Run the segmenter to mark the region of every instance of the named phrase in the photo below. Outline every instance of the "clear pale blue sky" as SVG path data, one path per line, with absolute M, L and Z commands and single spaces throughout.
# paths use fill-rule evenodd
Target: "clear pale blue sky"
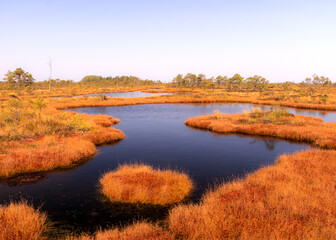
M 90 0 L 0 0 L 0 78 L 9 70 L 19 67 L 32 73 L 38 81 L 48 79 L 49 71 L 47 63 L 50 57 L 53 62 L 53 78 L 70 79 L 77 81 L 86 75 L 91 74 L 106 76 L 125 75 L 132 75 L 155 80 L 169 81 L 179 73 L 203 73 L 209 76 L 241 74 L 246 77 L 256 74 L 261 75 L 273 82 L 280 81 L 301 81 L 314 73 L 327 76 L 336 82 L 336 0 L 221 0 L 120 0 L 116 1 Z

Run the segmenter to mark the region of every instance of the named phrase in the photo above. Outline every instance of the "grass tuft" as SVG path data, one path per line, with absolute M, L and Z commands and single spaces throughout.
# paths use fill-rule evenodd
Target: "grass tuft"
M 163 230 L 162 228 L 157 225 L 155 225 L 143 222 L 139 222 L 127 227 L 120 229 L 116 228 L 116 229 L 107 230 L 103 231 L 99 231 L 93 236 L 83 235 L 79 237 L 69 237 L 64 240 L 140 240 L 144 239 L 149 240 L 172 240 L 176 239 L 168 232 Z
M 21 202 L 17 203 L 11 203 L 8 205 L 0 205 L 0 240 L 37 240 L 46 239 L 42 236 L 46 228 L 46 215 L 34 209 L 25 202 Z
M 112 201 L 132 203 L 158 204 L 161 205 L 171 204 L 182 201 L 184 199 L 189 195 L 193 187 L 192 182 L 186 174 L 180 173 L 170 170 L 155 170 L 149 166 L 141 164 L 134 164 L 132 165 L 125 165 L 119 166 L 117 170 L 104 174 L 100 180 L 102 187 L 102 192 L 108 199 Z

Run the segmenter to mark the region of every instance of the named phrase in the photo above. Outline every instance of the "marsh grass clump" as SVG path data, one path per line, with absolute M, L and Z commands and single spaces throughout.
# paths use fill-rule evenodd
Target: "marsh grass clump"
M 116 228 L 102 231 L 102 230 L 95 233 L 94 236 L 87 235 L 83 235 L 78 237 L 69 237 L 64 240 L 140 240 L 144 239 L 149 240 L 173 240 L 175 239 L 170 232 L 164 230 L 157 225 L 152 224 L 144 222 L 138 222 L 140 223 L 135 223 L 131 225 L 121 229 Z
M 214 110 L 212 117 L 215 119 L 219 119 L 223 118 L 224 115 L 218 110 Z
M 213 115 L 206 115 L 190 119 L 184 122 L 186 125 L 197 128 L 206 129 L 214 132 L 227 134 L 234 133 L 253 135 L 277 137 L 279 138 L 309 143 L 316 146 L 329 149 L 336 148 L 336 127 L 335 123 L 324 123 L 322 119 L 320 118 L 309 117 L 297 115 L 289 115 L 285 112 L 282 111 L 275 120 L 271 120 L 264 121 L 269 118 L 268 116 L 264 117 L 265 113 L 259 109 L 252 112 L 253 119 L 251 116 L 251 112 L 240 114 L 221 114 L 220 117 Z M 278 115 L 271 113 L 276 116 Z
M 28 138 L 35 138 L 47 135 L 56 135 L 61 136 L 76 133 L 83 133 L 90 130 L 92 127 L 79 115 L 71 115 L 67 113 L 61 113 L 53 109 L 48 109 L 44 110 L 47 104 L 43 98 L 39 98 L 34 100 L 26 100 L 12 99 L 4 103 L 0 107 L 1 110 L 0 115 L 0 141 L 22 140 Z
M 11 99 L 0 104 L 0 178 L 6 178 L 21 174 L 34 172 L 47 171 L 62 167 L 63 168 L 71 167 L 75 164 L 87 159 L 95 154 L 96 150 L 95 145 L 110 143 L 121 140 L 125 137 L 121 131 L 110 127 L 120 121 L 107 115 L 99 115 L 95 116 L 70 112 L 62 112 L 51 107 L 47 107 L 47 101 L 40 97 L 34 100 Z
M 8 147 L 12 151 L 0 157 L 0 178 L 5 178 L 20 174 L 34 172 L 47 171 L 62 167 L 63 168 L 70 167 L 92 156 L 96 153 L 95 145 L 89 140 L 78 136 L 66 137 L 47 136 L 39 140 L 33 141 L 27 143 L 17 142 L 13 142 Z
M 319 239 L 336 239 L 336 190 L 335 186 L 336 172 L 336 151 L 316 150 L 311 150 L 289 155 L 283 155 L 278 158 L 276 165 L 263 168 L 243 179 L 223 184 L 215 190 L 207 193 L 200 204 L 179 206 L 171 210 L 169 217 L 169 227 L 178 239 L 290 239 L 314 240 Z
M 189 177 L 185 174 L 170 170 L 155 170 L 150 166 L 142 164 L 131 164 L 129 165 L 123 165 L 118 167 L 117 170 L 104 174 L 100 180 L 102 193 L 111 201 L 118 202 L 154 204 L 163 205 L 172 204 L 183 201 L 191 192 L 193 185 Z
M 150 240 L 158 240 L 156 239 L 165 240 L 174 240 L 172 234 L 166 231 L 165 231 L 160 227 L 159 226 L 147 223 L 137 223 L 125 228 L 121 230 L 117 229 L 98 232 L 96 235 L 96 240 L 103 240 L 107 239 L 122 240 L 126 239 L 131 240 L 145 239 Z
M 46 215 L 38 210 L 36 210 L 30 206 L 25 202 L 19 202 L 17 203 L 11 203 L 7 205 L 0 205 L 0 240 L 38 240 L 45 239 L 42 234 L 47 230 L 46 219 Z

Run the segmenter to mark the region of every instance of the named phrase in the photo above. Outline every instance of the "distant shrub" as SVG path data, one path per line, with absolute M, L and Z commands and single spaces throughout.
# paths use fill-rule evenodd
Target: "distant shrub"
M 35 99 L 33 103 L 34 103 L 34 108 L 39 110 L 39 118 L 41 118 L 41 114 L 42 108 L 46 107 L 47 105 L 47 103 L 46 103 L 44 98 L 40 96 L 41 97 L 37 97 L 39 98 Z
M 99 95 L 98 93 L 98 98 L 101 100 L 107 100 L 107 97 L 105 93 L 100 93 Z
M 197 98 L 202 98 L 204 96 L 202 94 L 196 93 L 197 94 L 193 94 L 192 97 Z
M 70 91 L 70 96 L 74 96 L 78 95 L 77 92 L 78 91 L 74 88 L 73 87 Z
M 212 117 L 215 119 L 221 119 L 223 116 L 223 114 L 218 110 L 214 110 Z
M 68 129 L 70 132 L 74 132 L 79 131 L 83 133 L 86 131 L 90 130 L 89 124 L 83 119 L 78 115 L 70 115 L 67 113 L 63 113 L 62 112 L 61 117 L 66 120 Z
M 247 121 L 250 123 L 261 123 L 284 124 L 288 123 L 288 119 L 294 118 L 294 114 L 289 113 L 286 109 L 277 107 L 270 107 L 270 108 L 266 110 L 262 110 L 258 108 L 252 110 L 249 114 L 250 122 L 248 118 Z
M 319 103 L 322 104 L 327 104 L 328 103 L 328 99 L 329 99 L 328 95 L 325 94 L 321 96 L 319 100 Z

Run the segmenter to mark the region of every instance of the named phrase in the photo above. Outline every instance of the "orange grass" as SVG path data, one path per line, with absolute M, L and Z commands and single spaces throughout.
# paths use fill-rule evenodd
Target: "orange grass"
M 5 121 L 1 122 L 0 127 L 0 136 L 2 136 L 0 143 L 0 178 L 10 177 L 19 174 L 30 172 L 46 171 L 58 168 L 71 167 L 85 159 L 91 157 L 96 151 L 95 145 L 119 141 L 125 137 L 122 131 L 110 127 L 119 122 L 119 120 L 106 115 L 91 115 L 71 113 L 64 113 L 51 107 L 49 107 L 40 114 L 36 115 L 36 113 L 28 101 L 22 101 L 23 107 L 11 109 L 7 112 L 15 116 L 19 116 L 17 121 L 13 123 L 7 115 L 3 115 Z M 15 141 L 5 140 L 3 139 L 19 138 L 21 141 Z M 13 127 L 15 130 L 15 136 L 11 137 Z M 26 126 L 31 128 L 27 131 Z
M 0 177 L 8 177 L 22 173 L 44 171 L 50 170 L 63 167 L 70 167 L 86 158 L 92 156 L 96 151 L 95 145 L 91 141 L 80 136 L 62 137 L 48 136 L 39 140 L 22 143 L 11 143 L 15 145 L 11 151 L 0 157 Z
M 227 91 L 224 89 L 212 89 L 214 90 L 205 89 L 169 88 L 163 85 L 159 87 L 162 89 L 152 89 L 154 86 L 132 87 L 121 87 L 117 88 L 113 87 L 100 87 L 85 85 L 87 86 L 67 87 L 60 87 L 54 88 L 52 92 L 45 90 L 37 90 L 29 94 L 24 91 L 17 90 L 17 95 L 21 98 L 29 98 L 39 96 L 49 97 L 58 96 L 70 96 L 74 93 L 80 95 L 95 93 L 124 92 L 140 91 L 149 92 L 189 92 L 200 93 L 193 96 L 170 96 L 169 103 L 177 103 L 175 102 L 183 103 L 192 102 L 196 103 L 205 102 L 225 102 L 229 103 L 235 102 L 268 105 L 279 105 L 285 107 L 303 108 L 307 109 L 326 110 L 336 110 L 336 94 L 335 87 L 307 86 L 293 85 L 291 89 L 285 90 L 280 86 L 275 85 L 270 87 L 269 91 L 257 92 L 250 91 L 246 92 L 237 92 Z M 14 91 L 12 90 L 0 90 L 0 100 L 2 95 L 4 99 L 8 99 L 8 94 Z M 98 106 L 113 106 L 112 100 L 108 102 L 102 103 Z M 168 100 L 160 99 L 156 99 L 156 103 L 162 103 Z M 77 101 L 77 106 L 85 106 L 84 103 L 79 104 Z M 76 99 L 67 98 L 67 100 L 72 102 Z
M 17 203 L 11 203 L 7 206 L 3 205 L 0 205 L 0 240 L 38 240 L 45 239 L 42 235 L 46 228 L 46 215 L 34 209 L 30 206 L 23 202 Z
M 169 225 L 171 230 L 179 239 L 315 239 L 336 239 L 336 151 L 310 150 L 292 155 L 283 155 L 278 158 L 275 166 L 265 167 L 243 179 L 224 184 L 214 191 L 207 193 L 199 205 L 180 206 L 171 210 L 169 217 Z
M 112 143 L 113 142 L 121 140 L 125 138 L 125 136 L 122 131 L 110 127 L 120 122 L 121 121 L 117 119 L 107 115 L 94 115 L 80 114 L 72 113 L 72 114 L 81 116 L 83 119 L 90 123 L 91 127 L 90 131 L 87 132 L 86 135 L 87 138 L 96 145 Z
M 125 165 L 119 166 L 117 170 L 104 174 L 100 180 L 102 187 L 102 192 L 108 199 L 112 201 L 132 203 L 139 203 L 137 202 L 148 204 L 147 203 L 164 205 L 179 202 L 186 198 L 190 193 L 193 187 L 192 182 L 186 174 L 175 172 L 177 171 L 165 170 L 155 170 L 149 166 L 141 164 L 136 164 L 132 165 Z
M 75 95 L 79 95 L 98 94 L 107 93 L 124 92 L 145 91 L 153 88 L 149 86 L 137 87 L 109 87 L 87 86 L 78 87 L 74 86 L 67 86 L 65 87 L 54 87 L 51 92 L 47 89 L 40 89 L 32 90 L 31 92 L 27 92 L 23 90 L 15 90 L 15 94 L 16 94 L 21 98 L 35 98 L 36 96 L 49 97 L 67 97 Z M 9 93 L 13 93 L 14 90 L 0 90 L 0 96 L 8 96 Z
M 127 227 L 122 229 L 116 229 L 101 231 L 99 231 L 93 236 L 84 235 L 80 237 L 70 237 L 65 240 L 174 240 L 172 234 L 166 231 L 159 227 L 159 226 L 147 223 L 142 223 L 140 222 Z
M 245 103 L 263 105 L 273 105 L 285 107 L 289 107 L 306 109 L 310 109 L 332 111 L 336 110 L 336 104 L 322 104 L 307 102 L 298 102 L 287 100 L 267 100 L 259 99 L 257 93 L 225 93 L 227 92 L 210 93 L 187 95 L 156 96 L 143 98 L 107 98 L 107 100 L 100 100 L 96 97 L 84 98 L 78 98 L 66 99 L 62 98 L 58 99 L 51 99 L 51 105 L 58 109 L 63 109 L 83 107 L 110 106 L 136 105 L 139 104 L 151 104 L 174 103 Z
M 240 133 L 254 135 L 270 136 L 275 137 L 292 140 L 307 142 L 322 148 L 336 148 L 336 123 L 325 123 L 319 118 L 301 116 L 285 117 L 282 120 L 287 124 L 258 123 L 260 122 L 252 123 L 248 123 L 252 120 L 249 113 L 232 115 L 216 113 L 213 115 L 202 116 L 191 119 L 188 119 L 185 123 L 186 125 L 197 128 L 201 128 L 220 133 Z

